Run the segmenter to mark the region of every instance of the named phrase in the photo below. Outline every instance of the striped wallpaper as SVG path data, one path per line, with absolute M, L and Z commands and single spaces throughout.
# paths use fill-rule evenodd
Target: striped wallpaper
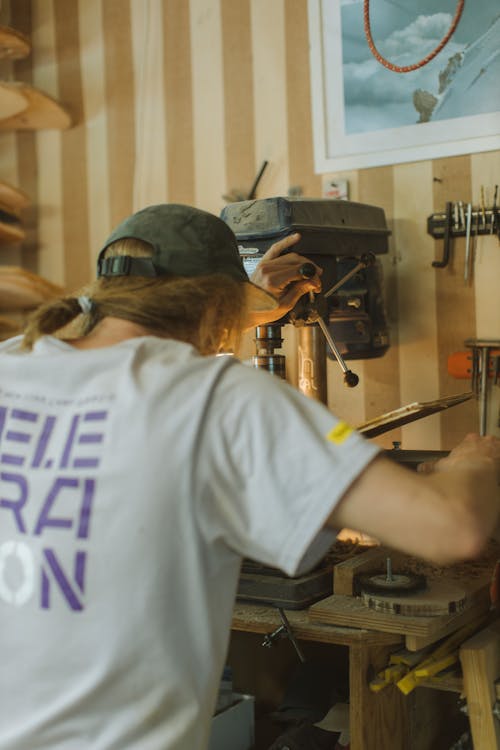
M 4 78 L 29 82 L 57 98 L 70 110 L 74 124 L 68 131 L 0 133 L 1 177 L 31 195 L 33 203 L 26 215 L 27 237 L 22 246 L 0 247 L 0 262 L 21 265 L 71 289 L 88 281 L 93 275 L 96 253 L 111 227 L 129 212 L 149 203 L 165 201 L 185 202 L 219 213 L 231 191 L 248 191 L 263 160 L 270 162 L 258 190 L 258 198 L 287 194 L 290 188 L 299 188 L 305 196 L 321 196 L 322 182 L 313 167 L 307 12 L 307 0 L 10 0 L 0 8 L 0 21 L 28 34 L 34 44 L 31 56 L 13 63 L 2 61 Z M 479 238 L 473 285 L 463 284 L 464 240 L 455 240 L 450 267 L 437 271 L 430 266 L 433 259 L 442 255 L 442 246 L 426 234 L 426 217 L 450 200 L 479 201 L 480 185 L 490 189 L 500 181 L 500 151 L 340 173 L 349 181 L 351 199 L 383 206 L 392 232 L 390 253 L 384 260 L 387 302 L 393 346 L 383 358 L 350 364 L 362 379 L 357 389 L 346 390 L 338 366 L 328 362 L 329 406 L 353 425 L 412 401 L 424 401 L 470 389 L 468 380 L 456 380 L 447 375 L 447 355 L 464 348 L 465 338 L 500 339 L 500 247 L 496 236 Z M 450 448 L 465 432 L 479 429 L 477 403 L 469 402 L 440 415 L 429 417 L 377 439 L 385 447 L 400 439 L 404 448 Z M 287 325 L 285 349 L 290 380 L 296 380 L 294 328 Z M 488 429 L 498 435 L 499 387 L 491 389 Z M 249 354 L 252 349 L 251 335 L 245 345 Z

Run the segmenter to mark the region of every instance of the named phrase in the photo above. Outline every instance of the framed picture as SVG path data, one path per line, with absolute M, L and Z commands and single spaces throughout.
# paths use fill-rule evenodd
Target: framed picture
M 411 72 L 396 73 L 382 65 L 371 52 L 365 36 L 363 0 L 308 0 L 315 172 L 323 173 L 500 149 L 500 0 L 471 0 L 465 3 L 457 28 L 444 48 L 428 63 Z M 385 59 L 398 66 L 409 66 L 419 62 L 434 50 L 450 29 L 457 7 L 457 0 L 370 0 L 371 32 L 376 49 Z

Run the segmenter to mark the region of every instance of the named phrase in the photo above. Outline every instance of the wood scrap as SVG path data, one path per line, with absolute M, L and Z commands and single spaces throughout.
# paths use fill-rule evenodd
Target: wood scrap
M 41 304 L 64 294 L 63 288 L 35 274 L 16 266 L 0 266 L 0 311 L 17 311 L 34 309 Z
M 22 211 L 30 205 L 30 200 L 28 195 L 19 189 L 4 181 L 0 181 L 0 210 L 5 212 L 14 217 L 21 218 Z
M 0 82 L 0 119 L 3 120 L 14 117 L 25 110 L 28 106 L 28 102 L 21 89 L 13 88 L 8 82 Z
M 363 423 L 356 428 L 358 432 L 369 438 L 381 435 L 388 431 L 407 424 L 464 402 L 472 398 L 473 394 L 472 391 L 448 397 L 444 397 L 428 402 L 415 402 L 399 408 Z
M 0 242 L 6 244 L 11 244 L 21 242 L 25 237 L 25 231 L 18 221 L 0 221 Z
M 13 95 L 24 97 L 27 104 L 22 110 L 15 114 L 0 119 L 0 130 L 23 130 L 56 129 L 63 130 L 69 128 L 71 124 L 71 117 L 64 107 L 48 94 L 23 82 L 1 82 L 2 96 L 8 91 Z
M 31 43 L 28 37 L 20 32 L 8 26 L 2 25 L 0 28 L 0 59 L 16 60 L 24 58 L 30 54 L 31 48 Z

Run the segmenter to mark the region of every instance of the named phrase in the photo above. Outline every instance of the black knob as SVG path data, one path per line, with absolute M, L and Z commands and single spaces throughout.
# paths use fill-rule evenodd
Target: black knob
M 351 388 L 356 386 L 359 382 L 359 376 L 348 369 L 344 374 L 344 383 L 347 387 Z
M 305 279 L 313 278 L 316 273 L 316 268 L 313 263 L 309 262 L 305 262 L 307 263 L 302 264 L 299 270 L 300 275 Z

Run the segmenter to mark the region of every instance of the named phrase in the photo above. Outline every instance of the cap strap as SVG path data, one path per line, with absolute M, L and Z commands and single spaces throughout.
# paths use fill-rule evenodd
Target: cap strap
M 129 256 L 115 256 L 113 257 L 99 259 L 98 264 L 97 273 L 98 277 L 105 276 L 133 276 L 156 277 L 158 274 L 151 258 L 137 258 Z

